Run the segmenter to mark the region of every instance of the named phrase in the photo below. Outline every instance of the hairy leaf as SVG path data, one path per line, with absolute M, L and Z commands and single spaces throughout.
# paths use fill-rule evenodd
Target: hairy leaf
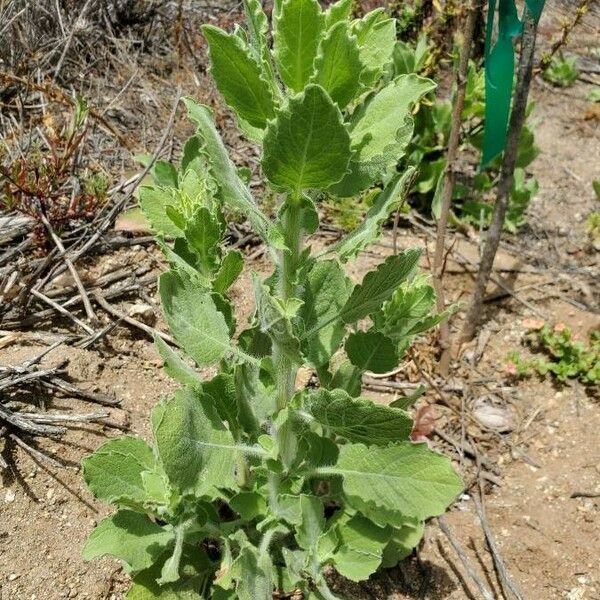
M 242 181 L 230 159 L 220 136 L 216 130 L 210 110 L 205 106 L 196 103 L 192 98 L 187 97 L 183 99 L 190 117 L 198 127 L 198 134 L 204 142 L 204 149 L 210 161 L 213 176 L 219 187 L 223 202 L 230 208 L 243 214 L 248 220 L 255 231 L 259 235 L 268 243 L 278 248 L 283 248 L 283 239 L 281 234 L 267 218 L 257 207 L 247 187 Z
M 270 182 L 279 189 L 288 190 L 298 195 L 305 189 L 323 189 L 340 180 L 346 171 L 350 155 L 350 139 L 342 120 L 341 113 L 321 86 L 310 84 L 301 94 L 291 97 L 286 105 L 278 111 L 276 119 L 269 124 L 264 140 L 263 169 Z
M 200 388 L 202 384 L 202 380 L 199 373 L 186 363 L 182 357 L 175 351 L 160 337 L 155 334 L 154 342 L 164 362 L 164 368 L 169 376 L 179 383 L 194 388 Z
M 355 256 L 378 238 L 381 226 L 395 209 L 399 207 L 409 190 L 410 184 L 415 174 L 415 168 L 410 167 L 401 175 L 395 175 L 378 195 L 359 226 L 331 247 L 330 251 L 336 253 L 343 262 Z
M 411 74 L 398 76 L 356 109 L 352 116 L 350 124 L 350 132 L 353 154 L 350 164 L 350 172 L 336 185 L 331 188 L 332 193 L 341 196 L 351 196 L 365 189 L 377 181 L 394 167 L 403 155 L 413 134 L 413 123 L 410 115 L 413 104 L 436 86 L 431 80 Z
M 262 332 L 267 334 L 284 354 L 295 363 L 301 363 L 299 353 L 300 343 L 294 333 L 291 320 L 295 315 L 299 306 L 297 299 L 291 299 L 288 304 L 283 303 L 280 299 L 272 295 L 269 287 L 263 284 L 259 278 L 255 277 L 254 286 L 257 313 Z
M 214 291 L 222 294 L 226 292 L 242 272 L 244 264 L 244 259 L 242 253 L 237 250 L 232 250 L 227 253 L 223 259 L 213 282 L 213 287 Z
M 392 532 L 391 528 L 381 528 L 360 514 L 356 514 L 352 518 L 342 520 L 337 529 L 341 541 L 339 549 L 333 556 L 333 562 L 338 572 L 343 576 L 355 582 L 362 581 L 366 579 L 375 572 L 381 563 L 384 549 L 388 543 Z
M 367 509 L 396 511 L 406 516 L 424 519 L 441 514 L 462 490 L 462 482 L 454 470 L 449 459 L 430 450 L 426 444 L 415 444 L 408 441 L 391 447 L 370 447 L 360 444 L 343 445 L 340 449 L 340 456 L 336 466 L 320 468 L 319 472 L 343 475 L 343 487 L 351 505 L 360 511 L 363 506 Z
M 304 303 L 299 312 L 299 316 L 307 331 L 318 330 L 318 333 L 302 343 L 302 351 L 312 365 L 316 368 L 326 364 L 339 347 L 345 334 L 345 329 L 341 321 L 337 318 L 342 307 L 348 299 L 352 286 L 351 282 L 337 262 L 332 260 L 316 262 L 308 273 L 301 298 Z M 328 322 L 325 327 L 320 326 Z
M 193 251 L 198 257 L 197 265 L 203 274 L 208 275 L 216 268 L 218 257 L 217 251 L 222 232 L 219 221 L 213 216 L 209 210 L 204 207 L 199 207 L 187 221 L 184 228 L 184 233 L 189 249 Z
M 118 504 L 134 503 L 140 505 L 149 500 L 142 477 L 142 472 L 152 470 L 155 466 L 156 460 L 150 447 L 140 438 L 126 436 L 106 442 L 91 455 L 83 459 L 82 464 L 84 478 L 88 486 L 97 499 Z
M 390 540 L 384 550 L 382 564 L 383 568 L 390 568 L 394 567 L 402 560 L 410 555 L 415 547 L 418 545 L 423 535 L 424 526 L 423 522 L 417 519 L 409 519 L 407 518 L 402 526 L 394 529 L 393 533 Z
M 139 190 L 139 202 L 143 213 L 149 222 L 154 232 L 170 237 L 179 237 L 183 235 L 182 231 L 168 216 L 165 208 L 173 202 L 171 193 L 167 190 L 162 189 L 158 187 L 152 187 L 142 186 Z
M 359 57 L 359 52 L 355 37 L 351 35 L 347 22 L 340 22 L 331 29 L 320 43 L 318 56 L 315 61 L 315 71 L 312 77 L 311 81 L 322 86 L 342 110 L 354 99 L 361 87 L 360 78 L 363 67 Z
M 163 585 L 158 585 L 157 580 L 160 576 L 163 566 L 160 561 L 151 568 L 140 573 L 133 579 L 133 583 L 126 596 L 126 600 L 202 600 L 203 596 L 199 592 L 214 575 L 214 568 L 206 553 L 197 547 L 185 544 L 183 550 L 179 568 L 180 579 L 176 582 Z
M 309 80 L 313 70 L 313 65 L 324 25 L 324 18 L 317 0 L 283 0 L 279 11 L 274 20 L 274 53 L 281 79 L 293 91 L 300 92 Z
M 159 287 L 163 308 L 169 327 L 175 338 L 188 355 L 195 360 L 199 366 L 214 364 L 233 350 L 229 338 L 228 326 L 222 313 L 218 311 L 211 295 L 197 286 L 188 277 L 171 272 L 162 274 L 159 281 Z
M 325 13 L 325 25 L 326 29 L 331 28 L 341 21 L 345 21 L 351 17 L 353 5 L 353 0 L 339 0 L 330 5 Z
M 353 323 L 377 311 L 392 295 L 399 285 L 409 277 L 416 267 L 421 253 L 419 249 L 412 249 L 399 254 L 390 256 L 374 270 L 365 275 L 361 284 L 356 286 L 341 311 L 340 318 L 346 323 Z
M 355 22 L 354 27 L 360 49 L 360 60 L 367 68 L 363 75 L 363 83 L 370 86 L 377 81 L 383 72 L 385 67 L 391 62 L 396 39 L 396 24 L 395 19 L 387 18 L 384 9 L 377 9 L 364 16 L 361 20 Z
M 236 592 L 236 598 L 239 600 L 272 600 L 273 594 L 273 568 L 270 556 L 267 552 L 261 552 L 256 548 L 248 544 L 242 548 L 239 556 L 234 563 L 234 577 L 237 581 Z
M 304 494 L 299 496 L 298 500 L 299 502 L 301 519 L 300 523 L 296 528 L 296 539 L 300 547 L 306 550 L 316 550 L 317 542 L 323 531 L 325 524 L 323 502 L 315 496 L 309 496 Z
M 266 126 L 268 120 L 273 118 L 275 106 L 268 83 L 263 79 L 260 66 L 251 54 L 245 43 L 236 34 L 228 34 L 215 26 L 206 25 L 202 27 L 204 35 L 208 39 L 211 62 L 211 73 L 215 80 L 218 88 L 226 101 L 236 112 L 240 117 L 254 127 L 262 129 Z
M 168 530 L 153 522 L 145 515 L 128 510 L 120 510 L 115 514 L 106 518 L 98 524 L 88 539 L 83 550 L 83 559 L 88 560 L 105 555 L 110 555 L 121 560 L 126 570 L 132 574 L 148 568 L 154 564 L 175 538 L 172 530 Z
M 405 411 L 374 403 L 367 398 L 352 398 L 343 390 L 337 389 L 332 391 L 322 390 L 308 396 L 306 403 L 306 409 L 317 422 L 339 435 L 353 442 L 358 442 L 370 445 L 386 446 L 392 443 L 408 440 L 412 427 L 412 420 Z
M 394 369 L 397 365 L 399 360 L 394 342 L 384 334 L 372 329 L 366 332 L 360 331 L 351 334 L 346 341 L 345 346 L 346 353 L 351 362 L 362 371 L 371 371 L 375 373 L 385 373 Z
M 230 431 L 224 426 L 217 413 L 212 397 L 185 389 L 177 392 L 165 403 L 163 412 L 155 434 L 160 457 L 171 484 L 184 493 L 193 493 L 199 497 L 213 494 L 216 487 L 236 489 L 234 460 L 242 448 L 237 445 Z

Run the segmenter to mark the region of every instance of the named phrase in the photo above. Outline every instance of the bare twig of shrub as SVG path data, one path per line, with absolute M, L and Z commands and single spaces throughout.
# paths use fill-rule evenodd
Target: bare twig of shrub
M 485 290 L 491 274 L 494 260 L 498 249 L 502 232 L 515 170 L 519 141 L 522 129 L 526 119 L 526 109 L 532 75 L 537 29 L 537 22 L 526 7 L 525 12 L 521 51 L 519 61 L 515 96 L 509 124 L 506 147 L 504 154 L 500 178 L 498 185 L 491 224 L 489 229 L 481 259 L 478 275 L 470 306 L 466 316 L 461 334 L 461 343 L 472 339 L 481 319 Z
M 466 20 L 465 31 L 461 50 L 459 66 L 456 75 L 456 94 L 454 99 L 451 128 L 446 155 L 446 168 L 444 174 L 440 217 L 438 223 L 433 268 L 433 280 L 437 298 L 437 310 L 441 313 L 446 309 L 443 285 L 443 276 L 446 232 L 454 185 L 456 162 L 460 137 L 461 119 L 466 90 L 468 66 L 478 14 L 482 8 L 482 0 L 472 0 Z M 440 344 L 442 351 L 438 367 L 440 373 L 444 378 L 448 375 L 450 360 L 450 329 L 448 321 L 444 320 L 440 325 Z

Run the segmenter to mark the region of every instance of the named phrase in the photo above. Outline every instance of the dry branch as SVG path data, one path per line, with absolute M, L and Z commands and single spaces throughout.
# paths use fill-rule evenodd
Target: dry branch
M 433 281 L 436 293 L 437 310 L 441 313 L 446 309 L 443 282 L 443 278 L 446 231 L 454 186 L 456 164 L 460 135 L 462 114 L 466 92 L 468 67 L 476 24 L 482 7 L 482 0 L 472 0 L 467 16 L 458 69 L 456 76 L 456 93 L 453 106 L 451 128 L 446 155 L 446 167 L 444 173 L 440 214 L 438 222 L 433 268 Z M 451 356 L 450 349 L 450 330 L 448 322 L 444 320 L 440 325 L 440 344 L 442 351 L 438 367 L 440 374 L 447 378 Z
M 502 233 L 516 164 L 520 135 L 526 119 L 527 102 L 532 75 L 537 29 L 537 22 L 526 7 L 525 11 L 522 44 L 519 62 L 515 96 L 511 113 L 507 139 L 493 213 L 492 220 L 481 259 L 479 271 L 470 306 L 465 319 L 461 336 L 461 343 L 472 339 L 481 319 L 484 295 L 490 276 Z

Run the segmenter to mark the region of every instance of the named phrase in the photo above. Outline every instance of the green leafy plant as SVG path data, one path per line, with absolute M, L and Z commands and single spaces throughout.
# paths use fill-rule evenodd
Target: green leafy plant
M 354 285 L 342 267 L 379 236 L 380 225 L 399 204 L 412 172 L 396 173 L 395 168 L 412 135 L 411 108 L 434 84 L 413 74 L 381 81 L 395 44 L 395 23 L 379 10 L 351 23 L 348 19 L 351 2 L 342 0 L 323 12 L 316 0 L 284 0 L 275 4 L 272 53 L 268 43 L 268 22 L 258 0 L 246 0 L 248 28 L 227 33 L 209 25 L 204 28 L 217 85 L 245 132 L 262 145 L 262 169 L 266 185 L 280 197 L 277 218 L 269 219 L 261 211 L 229 157 L 207 108 L 185 98 L 189 116 L 199 129 L 186 143 L 179 168 L 163 161 L 154 168 L 155 183 L 140 189 L 140 204 L 171 267 L 158 283 L 165 317 L 183 353 L 156 339 L 167 372 L 182 388 L 156 406 L 151 417 L 153 439 L 150 444 L 134 436 L 110 440 L 82 462 L 85 480 L 97 498 L 117 505 L 118 511 L 98 524 L 83 550 L 87 560 L 107 553 L 120 559 L 134 580 L 126 598 L 267 600 L 295 593 L 311 599 L 334 599 L 325 575 L 329 568 L 354 581 L 366 579 L 380 567 L 391 567 L 408 555 L 421 538 L 424 520 L 443 512 L 463 487 L 448 459 L 411 439 L 410 397 L 385 407 L 360 394 L 363 372 L 384 372 L 396 366 L 416 335 L 438 324 L 446 314 L 431 314 L 436 299 L 427 279 L 417 273 L 418 249 L 391 256 Z M 224 210 L 243 213 L 268 248 L 274 272 L 264 280 L 252 273 L 256 309 L 247 327 L 238 327 L 228 291 L 243 269 L 243 255 L 224 248 Z M 360 226 L 316 255 L 304 241 L 320 225 L 315 206 L 324 195 L 344 197 L 385 181 Z M 300 368 L 313 370 L 317 382 L 304 387 L 295 385 Z M 212 376 L 202 376 L 198 369 L 211 367 Z
M 595 86 L 590 90 L 586 96 L 586 99 L 591 102 L 600 102 L 600 86 Z
M 528 333 L 526 337 L 526 342 L 536 352 L 542 353 L 546 356 L 525 360 L 516 352 L 509 353 L 508 357 L 517 375 L 523 376 L 534 371 L 544 376 L 550 373 L 560 381 L 565 382 L 571 379 L 576 379 L 583 384 L 594 386 L 600 384 L 600 331 L 592 332 L 587 346 L 580 341 L 575 339 L 570 329 L 559 323 L 554 327 L 545 324 L 539 328 Z
M 586 228 L 589 239 L 594 246 L 597 247 L 600 245 L 600 212 L 596 211 L 591 213 L 586 220 Z
M 575 83 L 579 76 L 579 70 L 577 66 L 577 56 L 565 57 L 561 51 L 558 54 L 554 55 L 548 67 L 544 70 L 543 75 L 544 79 L 559 87 L 569 87 Z
M 54 230 L 60 234 L 82 220 L 91 220 L 106 200 L 109 182 L 103 173 L 88 167 L 81 166 L 81 151 L 87 135 L 88 103 L 77 95 L 74 109 L 68 121 L 59 126 L 49 114 L 44 120 L 44 146 L 33 143 L 21 157 L 11 161 L 6 165 L 0 163 L 0 209 L 6 211 L 16 211 L 33 218 L 34 224 L 32 235 L 40 249 L 50 248 L 50 236 L 40 217 L 40 210 L 44 213 Z
M 596 199 L 600 201 L 600 179 L 597 179 L 592 181 L 592 187 L 593 187 L 596 198 Z
M 491 221 L 493 206 L 489 201 L 500 166 L 499 158 L 486 171 L 477 173 L 477 162 L 481 152 L 484 114 L 484 71 L 476 67 L 475 63 L 469 64 L 462 120 L 464 124 L 461 136 L 461 160 L 463 164 L 453 191 L 453 210 L 452 219 L 456 222 L 466 222 L 487 228 Z M 452 108 L 451 101 L 437 99 L 433 91 L 420 103 L 418 112 L 415 116 L 415 133 L 401 164 L 416 167 L 417 171 L 412 190 L 411 204 L 438 217 L 440 208 L 442 175 L 446 166 L 445 151 L 450 131 Z M 525 212 L 532 198 L 537 194 L 539 187 L 537 180 L 527 175 L 525 169 L 539 155 L 539 149 L 535 144 L 534 134 L 530 127 L 524 127 L 518 150 L 517 166 L 510 197 L 510 203 L 503 227 L 514 234 L 525 222 Z M 396 42 L 391 69 L 392 77 L 403 73 L 416 73 L 429 62 L 429 46 L 422 36 L 415 46 L 404 42 Z M 529 113 L 534 109 L 532 104 L 528 109 Z

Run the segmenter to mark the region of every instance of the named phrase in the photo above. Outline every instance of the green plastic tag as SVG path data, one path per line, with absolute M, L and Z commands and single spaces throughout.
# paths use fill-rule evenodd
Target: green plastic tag
M 485 125 L 481 168 L 485 167 L 505 149 L 514 77 L 514 56 L 513 39 L 522 34 L 522 24 L 518 17 L 515 0 L 498 0 L 498 31 L 495 43 L 492 48 L 492 42 L 496 13 L 496 0 L 489 0 L 485 46 Z M 538 22 L 546 0 L 526 0 L 527 8 Z

